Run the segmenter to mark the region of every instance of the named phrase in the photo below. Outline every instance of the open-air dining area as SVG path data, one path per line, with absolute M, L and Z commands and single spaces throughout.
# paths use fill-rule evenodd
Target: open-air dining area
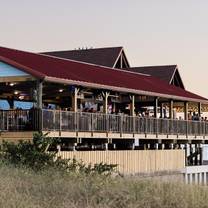
M 0 84 L 1 90 L 0 99 L 5 100 L 8 104 L 8 109 L 0 109 L 0 129 L 2 132 L 11 131 L 37 131 L 60 132 L 74 132 L 101 133 L 116 134 L 113 136 L 123 138 L 122 135 L 129 134 L 131 138 L 135 138 L 135 135 L 140 138 L 148 138 L 148 135 L 154 135 L 157 139 L 161 136 L 175 135 L 175 139 L 185 136 L 199 137 L 205 139 L 208 133 L 207 121 L 207 117 L 202 114 L 202 107 L 208 103 L 207 99 L 204 98 L 185 90 L 180 77 L 177 67 L 174 69 L 176 73 L 173 81 L 176 86 L 167 84 L 152 76 L 119 69 L 114 69 L 93 65 L 89 65 L 68 60 L 64 60 L 46 55 L 42 55 L 2 48 L 1 49 L 1 67 Z M 15 101 L 22 102 L 21 107 L 15 107 Z M 123 60 L 126 55 L 122 51 Z M 44 70 L 49 67 L 54 70 Z M 195 106 L 194 110 L 190 106 Z M 129 62 L 125 59 L 125 63 Z M 73 137 L 77 137 L 76 133 Z M 29 62 L 26 60 L 33 60 Z
M 61 139 L 61 149 L 70 150 L 105 150 L 110 149 L 114 150 L 139 149 L 186 149 L 186 157 L 190 165 L 194 160 L 196 164 L 201 163 L 201 145 L 208 142 L 208 124 L 206 114 L 202 111 L 207 108 L 208 100 L 185 89 L 179 74 L 177 66 L 167 66 L 163 70 L 172 70 L 172 80 L 169 84 L 151 75 L 141 73 L 123 69 L 121 62 L 125 57 L 124 52 L 120 53 L 123 59 L 119 59 L 118 69 L 106 67 L 53 57 L 49 55 L 32 53 L 4 48 L 0 48 L 0 100 L 8 103 L 6 108 L 0 109 L 0 131 L 2 139 L 18 139 L 22 137 L 32 139 L 33 132 L 41 132 L 46 133 L 51 137 Z M 125 67 L 129 67 L 125 59 Z

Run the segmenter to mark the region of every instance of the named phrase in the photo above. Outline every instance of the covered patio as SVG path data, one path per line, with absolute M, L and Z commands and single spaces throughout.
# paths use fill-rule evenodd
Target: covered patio
M 185 144 L 193 144 L 199 145 L 206 142 L 208 138 L 208 123 L 201 119 L 202 111 L 202 105 L 208 103 L 207 99 L 175 86 L 166 83 L 152 76 L 99 66 L 37 54 L 5 48 L 0 48 L 0 87 L 1 91 L 0 96 L 0 100 L 6 100 L 9 104 L 9 109 L 0 111 L 0 124 L 1 136 L 4 138 L 11 138 L 7 135 L 17 135 L 22 132 L 31 132 L 31 137 L 33 132 L 40 131 L 49 132 L 49 136 L 54 137 L 62 138 L 63 142 L 70 148 L 84 148 L 87 144 L 91 149 L 96 148 L 104 149 L 107 148 L 129 148 L 133 149 L 135 148 L 152 149 L 185 148 Z M 15 101 L 22 101 L 30 103 L 31 107 L 25 110 L 25 105 L 15 109 Z M 175 110 L 179 103 L 183 108 L 183 116 L 178 116 Z M 194 113 L 189 113 L 189 105 L 195 104 L 198 107 Z

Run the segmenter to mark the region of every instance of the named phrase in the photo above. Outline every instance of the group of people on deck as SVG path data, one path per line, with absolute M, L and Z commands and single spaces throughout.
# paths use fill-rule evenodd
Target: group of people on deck
M 104 113 L 103 105 L 90 102 L 87 102 L 79 104 L 78 111 L 76 112 L 93 113 Z M 130 106 L 126 104 L 126 107 L 122 109 L 118 108 L 114 103 L 108 105 L 107 112 L 109 114 L 122 115 L 126 115 L 126 116 L 130 115 Z M 154 117 L 154 113 L 152 109 L 148 107 L 144 107 L 146 108 L 140 108 L 139 110 L 135 110 L 135 116 L 140 117 L 148 117 L 146 118 Z M 198 113 L 189 111 L 188 116 L 188 120 L 197 121 L 208 121 L 208 117 L 200 117 Z M 72 107 L 66 108 L 60 108 L 58 105 L 44 104 L 42 109 L 54 110 L 73 111 Z M 169 115 L 169 109 L 167 106 L 163 106 L 162 110 L 160 110 L 160 114 L 158 111 L 158 118 L 162 118 L 166 119 L 170 118 Z M 173 108 L 173 117 L 171 118 L 178 120 L 184 120 L 183 116 L 177 115 L 178 114 L 176 108 Z

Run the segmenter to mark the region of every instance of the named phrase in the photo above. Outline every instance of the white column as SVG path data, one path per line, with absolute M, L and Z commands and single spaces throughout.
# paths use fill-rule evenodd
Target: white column
M 104 99 L 103 104 L 103 112 L 106 114 L 108 114 L 108 98 L 110 94 L 109 92 L 102 92 L 102 95 Z
M 197 184 L 198 184 L 198 173 L 194 173 L 194 183 Z
M 189 176 L 190 181 L 189 179 L 190 183 L 191 185 L 193 181 L 193 174 L 191 172 L 189 175 Z
M 132 95 L 130 97 L 131 102 L 130 107 L 130 114 L 131 116 L 135 116 L 135 97 L 136 96 Z
M 185 181 L 186 184 L 188 184 L 188 174 L 186 173 L 184 173 Z
M 72 98 L 72 108 L 75 113 L 76 113 L 78 108 L 77 101 L 77 97 L 79 92 L 79 88 L 75 88 Z
M 199 173 L 199 184 L 202 184 L 202 173 Z
M 203 174 L 203 184 L 206 185 L 207 185 L 207 173 L 205 171 Z

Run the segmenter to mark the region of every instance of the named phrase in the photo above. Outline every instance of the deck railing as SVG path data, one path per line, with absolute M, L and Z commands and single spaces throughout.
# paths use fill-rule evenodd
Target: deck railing
M 0 131 L 15 131 L 38 130 L 41 128 L 41 111 L 37 109 L 32 109 L 30 110 L 1 110 L 0 113 Z
M 124 133 L 147 134 L 181 135 L 186 135 L 203 136 L 208 135 L 208 122 L 192 121 L 179 120 L 165 119 L 161 119 L 142 117 L 135 117 L 124 115 L 105 114 L 97 113 L 74 112 L 54 110 L 42 110 L 33 109 L 29 110 L 16 110 L 0 111 L 0 131 L 20 131 L 33 130 L 56 131 L 86 132 L 101 132 Z
M 90 132 L 101 132 L 124 133 L 147 134 L 153 134 L 176 135 L 186 135 L 203 136 L 208 135 L 208 122 L 192 121 L 179 120 L 167 119 L 161 119 L 142 117 L 135 117 L 124 115 L 105 114 L 97 113 L 93 113 L 79 112 L 77 113 L 65 111 L 60 111 L 44 110 L 42 111 L 43 123 L 42 121 L 43 127 L 42 125 L 43 130 L 54 131 L 67 131 Z

